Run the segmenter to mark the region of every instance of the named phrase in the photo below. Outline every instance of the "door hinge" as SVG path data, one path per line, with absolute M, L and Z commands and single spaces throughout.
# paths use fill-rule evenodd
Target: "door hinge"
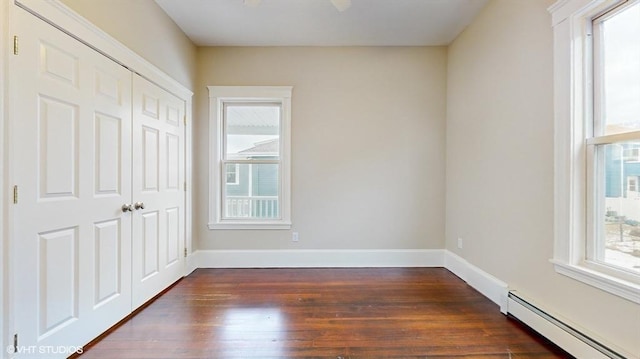
M 187 184 L 185 180 L 184 185 L 184 191 L 187 191 Z
M 13 51 L 14 55 L 18 55 L 19 51 L 19 40 L 18 36 L 14 36 L 13 41 Z
M 187 119 L 186 114 L 183 118 L 184 125 L 187 126 Z
M 14 185 L 13 192 L 13 203 L 16 204 L 18 203 L 18 186 L 16 185 Z
M 185 246 L 184 251 L 184 257 L 186 258 L 188 255 L 187 249 Z
M 14 334 L 13 343 L 13 353 L 17 353 L 18 351 L 18 333 Z

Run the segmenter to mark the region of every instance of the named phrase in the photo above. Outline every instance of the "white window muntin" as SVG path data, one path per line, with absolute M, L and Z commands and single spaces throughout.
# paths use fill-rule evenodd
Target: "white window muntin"
M 209 170 L 210 174 L 209 217 L 208 229 L 291 229 L 291 170 L 290 165 L 291 137 L 291 102 L 292 86 L 208 86 L 209 93 L 210 155 Z M 222 162 L 226 161 L 224 107 L 225 103 L 247 104 L 256 103 L 276 103 L 281 106 L 280 133 L 279 184 L 278 193 L 280 205 L 279 210 L 279 218 L 225 218 L 223 211 L 224 189 L 223 173 L 218 169 Z M 253 160 L 245 160 L 241 163 L 259 163 Z

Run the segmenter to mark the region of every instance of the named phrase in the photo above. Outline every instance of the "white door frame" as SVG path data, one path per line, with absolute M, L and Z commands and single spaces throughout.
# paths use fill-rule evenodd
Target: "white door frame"
M 11 321 L 8 297 L 9 292 L 8 267 L 8 253 L 9 249 L 6 213 L 7 201 L 8 198 L 5 193 L 9 186 L 6 186 L 8 173 L 5 169 L 5 158 L 7 154 L 8 146 L 5 129 L 7 124 L 5 113 L 6 108 L 5 103 L 8 91 L 8 85 L 6 79 L 7 72 L 6 67 L 8 62 L 6 59 L 9 54 L 9 2 L 4 0 L 0 5 L 0 80 L 3 96 L 0 97 L 0 139 L 3 144 L 0 148 L 0 239 L 0 313 L 5 320 L 0 324 L 0 348 L 2 349 L 3 357 L 6 353 L 4 349 L 9 341 L 6 337 Z
M 185 111 L 187 122 L 185 137 L 185 177 L 186 181 L 185 202 L 185 243 L 188 253 L 192 253 L 192 187 L 192 122 L 192 100 L 193 92 L 188 89 L 152 64 L 70 9 L 58 0 L 15 0 L 18 5 L 25 8 L 98 51 L 104 54 L 184 100 L 186 104 Z M 8 170 L 14 156 L 8 151 L 12 144 L 8 134 L 10 130 L 10 121 L 6 113 L 11 104 L 7 103 L 9 86 L 5 80 L 8 69 L 8 57 L 12 54 L 11 14 L 15 9 L 14 1 L 0 1 L 0 80 L 2 78 L 3 94 L 0 98 L 0 138 L 3 144 L 0 148 L 0 226 L 0 247 L 2 255 L 0 255 L 0 310 L 4 319 L 0 327 L 0 358 L 9 358 L 5 348 L 12 342 L 14 327 L 14 318 L 11 300 L 12 260 L 9 254 L 12 247 L 11 226 L 12 210 L 9 195 L 12 189 L 12 173 Z M 185 267 L 185 276 L 189 271 Z

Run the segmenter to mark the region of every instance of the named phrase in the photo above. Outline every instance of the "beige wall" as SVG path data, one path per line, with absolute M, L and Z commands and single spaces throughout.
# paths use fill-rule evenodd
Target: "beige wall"
M 153 0 L 60 0 L 65 4 L 110 35 L 162 70 L 192 91 L 195 80 L 196 56 L 196 48 L 181 30 Z
M 448 49 L 447 136 L 447 173 L 446 248 L 462 256 L 470 262 L 509 284 L 510 288 L 521 292 L 546 309 L 617 348 L 622 348 L 628 353 L 640 353 L 640 306 L 555 273 L 549 260 L 553 253 L 553 117 L 552 29 L 547 8 L 552 2 L 548 0 L 493 0 Z M 464 248 L 459 250 L 456 244 L 458 236 L 464 239 Z
M 251 48 L 199 48 L 198 59 L 198 83 L 196 88 L 195 171 L 197 198 L 194 235 L 200 249 L 426 249 L 444 247 L 444 169 L 446 48 Z M 299 232 L 300 243 L 291 243 L 291 231 L 212 231 L 207 229 L 208 133 L 208 102 L 207 85 L 292 85 L 292 210 L 293 230 Z

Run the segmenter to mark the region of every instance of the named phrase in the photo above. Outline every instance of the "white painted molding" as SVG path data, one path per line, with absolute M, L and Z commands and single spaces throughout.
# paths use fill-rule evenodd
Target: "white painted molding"
M 8 116 L 4 116 L 6 108 L 5 103 L 8 97 L 8 81 L 5 79 L 8 74 L 9 40 L 10 36 L 9 31 L 9 1 L 5 1 L 0 4 L 0 84 L 1 88 L 0 103 L 0 194 L 0 315 L 4 318 L 0 322 L 0 351 L 1 349 L 0 359 L 6 356 L 4 348 L 6 348 L 5 343 L 9 343 L 9 330 L 12 320 L 10 311 L 8 269 L 10 261 L 9 253 L 9 239 L 7 227 L 8 221 L 8 214 L 6 209 L 7 203 L 7 199 L 5 193 L 9 193 L 8 176 L 8 172 L 5 167 L 9 164 L 5 160 L 7 154 L 8 148 L 7 134 L 5 130 L 8 123 Z
M 499 306 L 502 313 L 507 314 L 508 285 L 504 282 L 468 262 L 463 258 L 450 251 L 445 250 L 444 267 L 463 280 L 472 287 Z
M 326 267 L 443 267 L 444 250 L 412 250 L 407 250 L 199 250 L 193 253 L 192 264 L 194 268 L 301 268 Z
M 597 8 L 601 9 L 605 7 L 615 5 L 626 0 L 559 0 L 547 9 L 552 17 L 552 26 L 555 26 L 575 15 L 581 15 L 586 10 Z
M 614 294 L 640 305 L 640 285 L 631 282 L 625 281 L 619 278 L 607 275 L 601 272 L 589 269 L 588 267 L 568 264 L 561 261 L 551 260 L 557 273 L 561 274 Z
M 209 98 L 244 98 L 253 96 L 259 99 L 270 98 L 277 100 L 284 98 L 291 98 L 292 96 L 293 86 L 207 86 L 209 93 Z
M 469 263 L 461 257 L 450 251 L 446 250 L 444 260 L 444 267 L 450 271 L 464 281 L 467 282 L 467 275 Z

